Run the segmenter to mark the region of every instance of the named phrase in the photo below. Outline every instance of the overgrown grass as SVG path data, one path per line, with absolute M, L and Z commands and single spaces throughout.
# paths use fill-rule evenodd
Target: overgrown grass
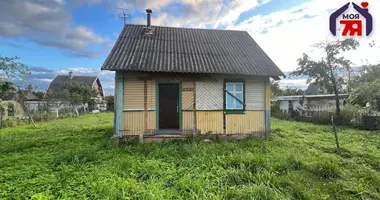
M 23 199 L 27 198 L 42 199 L 57 198 L 86 199 L 380 199 L 380 134 L 373 132 L 368 132 L 351 129 L 340 129 L 339 133 L 342 150 L 336 150 L 332 133 L 330 127 L 272 119 L 272 136 L 268 138 L 253 138 L 245 141 L 204 143 L 200 142 L 175 142 L 159 144 L 133 145 L 122 147 L 114 147 L 110 139 L 112 135 L 112 114 L 108 113 L 54 121 L 33 127 L 29 126 L 0 130 L 0 199 Z

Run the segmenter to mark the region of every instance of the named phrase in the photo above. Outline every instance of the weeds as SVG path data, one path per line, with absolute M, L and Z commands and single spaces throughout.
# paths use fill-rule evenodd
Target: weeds
M 0 130 L 0 199 L 178 199 L 380 199 L 379 150 L 380 136 L 373 133 L 348 129 L 340 129 L 340 139 L 342 146 L 340 151 L 335 150 L 330 127 L 310 124 L 277 120 L 272 120 L 273 130 L 270 139 L 260 138 L 251 138 L 245 141 L 204 143 L 199 140 L 140 145 L 135 141 L 125 141 L 129 144 L 122 147 L 115 147 L 110 139 L 112 135 L 112 114 L 101 114 L 85 116 L 73 119 L 58 120 L 39 125 L 34 128 L 27 126 Z

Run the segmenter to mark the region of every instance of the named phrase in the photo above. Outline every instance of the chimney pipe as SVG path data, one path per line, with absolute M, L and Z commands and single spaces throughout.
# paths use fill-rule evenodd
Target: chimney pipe
M 151 16 L 152 10 L 150 9 L 146 9 L 147 17 L 147 27 L 151 27 Z

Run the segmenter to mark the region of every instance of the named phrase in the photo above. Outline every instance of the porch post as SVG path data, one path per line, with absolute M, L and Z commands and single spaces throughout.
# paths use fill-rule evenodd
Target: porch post
M 271 108 L 270 101 L 270 96 L 271 92 L 270 87 L 268 79 L 264 84 L 265 84 L 264 88 L 265 90 L 264 94 L 265 104 L 265 135 L 268 136 L 269 136 L 270 132 L 270 106 Z
M 124 82 L 123 73 L 119 71 L 116 71 L 115 74 L 115 98 L 114 125 L 114 136 L 117 137 L 122 137 L 123 131 L 122 132 L 123 122 L 123 84 Z

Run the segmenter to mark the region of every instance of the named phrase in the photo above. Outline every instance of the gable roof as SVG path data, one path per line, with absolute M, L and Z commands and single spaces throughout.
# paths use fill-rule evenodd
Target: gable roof
M 48 90 L 54 90 L 61 89 L 63 83 L 69 79 L 69 76 L 67 75 L 59 75 L 54 78 L 54 79 L 50 84 Z M 73 76 L 72 79 L 72 81 L 92 87 L 93 83 L 99 78 L 95 76 Z
M 145 25 L 125 25 L 117 41 L 102 67 L 102 70 L 156 72 L 198 73 L 217 74 L 254 75 L 279 77 L 277 76 L 285 76 L 282 72 L 246 31 L 217 30 L 205 29 L 177 28 L 171 27 L 153 26 L 153 37 L 147 37 L 142 35 Z

